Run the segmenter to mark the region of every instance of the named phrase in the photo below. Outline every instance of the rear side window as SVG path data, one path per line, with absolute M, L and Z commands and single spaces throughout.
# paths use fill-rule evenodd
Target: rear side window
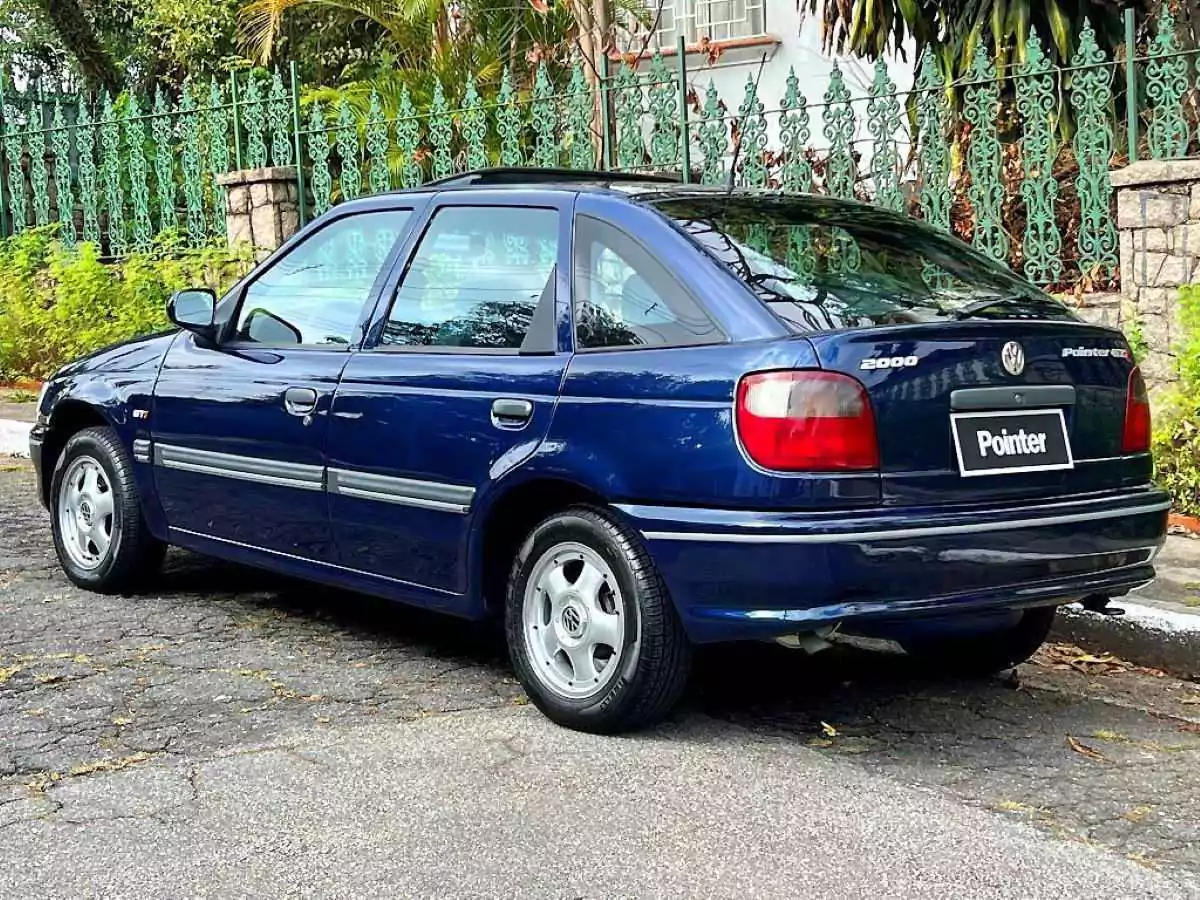
M 724 340 L 724 335 L 709 316 L 668 271 L 638 242 L 613 226 L 587 216 L 576 218 L 574 276 L 576 342 L 580 349 L 598 348 L 673 346 L 716 343 Z
M 347 345 L 355 341 L 364 306 L 383 265 L 406 226 L 411 211 L 394 209 L 352 215 L 337 219 L 299 243 L 253 281 L 245 290 L 235 327 L 234 340 L 272 345 Z
M 544 300 L 548 308 L 553 301 L 553 274 L 558 253 L 559 213 L 552 209 L 508 207 L 451 207 L 438 210 L 419 244 L 398 291 L 380 340 L 384 346 L 452 347 L 499 350 L 520 350 L 530 332 L 536 310 Z

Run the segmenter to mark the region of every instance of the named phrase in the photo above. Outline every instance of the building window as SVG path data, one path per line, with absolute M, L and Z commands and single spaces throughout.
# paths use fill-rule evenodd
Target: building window
M 764 0 L 663 0 L 661 16 L 651 46 L 662 49 L 673 48 L 681 34 L 689 45 L 708 37 L 712 42 L 765 34 Z M 652 24 L 659 8 L 657 0 L 645 0 Z

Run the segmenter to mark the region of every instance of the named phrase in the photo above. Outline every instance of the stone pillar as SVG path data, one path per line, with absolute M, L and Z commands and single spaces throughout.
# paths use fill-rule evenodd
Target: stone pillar
M 1200 159 L 1141 160 L 1111 172 L 1110 179 L 1117 196 L 1122 305 L 1120 323 L 1128 335 L 1141 334 L 1148 350 L 1141 366 L 1152 388 L 1177 381 L 1174 346 L 1181 338 L 1178 301 L 1180 286 L 1200 279 Z
M 227 208 L 226 213 L 227 239 L 230 246 L 249 243 L 261 258 L 275 250 L 298 230 L 299 222 L 297 177 L 294 167 L 267 167 L 257 169 L 236 171 L 217 176 L 216 182 L 227 189 Z

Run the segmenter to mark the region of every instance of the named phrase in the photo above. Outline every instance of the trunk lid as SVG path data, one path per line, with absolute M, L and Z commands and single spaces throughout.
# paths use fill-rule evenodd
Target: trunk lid
M 855 377 L 866 386 L 877 420 L 883 503 L 897 505 L 1010 500 L 1111 490 L 1147 482 L 1150 463 L 1147 455 L 1123 455 L 1122 440 L 1129 375 L 1133 364 L 1126 341 L 1117 331 L 1074 322 L 1050 321 L 967 320 L 807 334 L 823 368 Z M 1005 347 L 1018 344 L 1024 365 L 1004 364 Z M 1070 459 L 1059 460 L 1053 451 L 1064 426 Z M 951 419 L 960 419 L 957 447 Z M 964 467 L 995 474 L 963 474 Z M 1060 468 L 1029 471 L 1056 462 Z M 1044 416 L 1026 416 L 1031 410 L 1048 411 Z

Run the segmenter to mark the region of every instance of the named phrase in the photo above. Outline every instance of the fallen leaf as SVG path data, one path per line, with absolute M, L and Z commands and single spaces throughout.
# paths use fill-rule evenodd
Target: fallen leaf
M 1200 723 L 1192 722 L 1187 722 L 1179 726 L 1179 731 L 1190 733 L 1200 733 Z
M 1091 759 L 1099 761 L 1104 761 L 1105 757 L 1094 749 L 1086 745 L 1071 735 L 1067 735 L 1067 742 L 1069 747 L 1076 752 Z
M 820 724 L 824 735 L 828 737 L 836 737 L 838 733 L 837 729 L 831 725 L 821 720 Z
M 822 748 L 827 748 L 833 746 L 833 741 L 827 738 L 814 738 L 807 740 L 807 745 L 811 747 Z
M 131 717 L 119 716 L 112 719 L 112 723 L 117 726 L 125 726 L 131 724 L 133 720 Z

